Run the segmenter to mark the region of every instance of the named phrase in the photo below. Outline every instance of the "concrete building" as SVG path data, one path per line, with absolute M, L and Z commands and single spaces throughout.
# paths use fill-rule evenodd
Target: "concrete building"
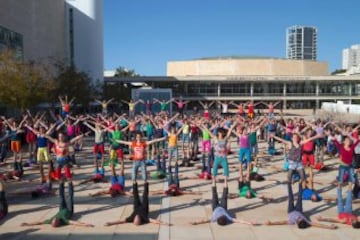
M 256 75 L 271 76 L 278 75 L 301 76 L 315 76 L 328 75 L 328 64 L 325 62 L 307 61 L 299 60 L 290 61 L 286 59 L 268 58 L 258 57 L 254 58 L 244 57 L 235 57 L 223 58 L 209 58 L 186 61 L 171 61 L 167 63 L 167 76 L 198 76 L 227 75 L 225 76 L 234 75 Z
M 305 26 L 293 26 L 288 28 L 287 27 L 286 36 L 286 54 L 288 59 L 309 60 L 317 60 L 317 30 L 315 27 Z
M 64 61 L 69 64 L 73 64 L 81 71 L 87 72 L 93 80 L 103 80 L 103 43 L 102 0 L 28 0 L 24 1 L 4 0 L 0 0 L 0 50 L 9 48 L 15 50 L 18 59 L 43 61 L 54 60 L 59 60 Z
M 328 73 L 327 64 L 303 60 L 296 61 L 292 60 L 257 59 L 243 59 L 220 58 L 209 60 L 200 60 L 173 62 L 168 62 L 167 76 L 151 77 L 108 77 L 104 79 L 106 84 L 118 83 L 129 84 L 142 82 L 153 88 L 167 88 L 172 89 L 172 93 L 175 98 L 181 97 L 185 100 L 190 100 L 194 101 L 201 100 L 209 100 L 258 101 L 281 101 L 282 108 L 320 108 L 322 102 L 335 102 L 339 100 L 349 103 L 353 100 L 360 100 L 358 85 L 360 82 L 360 76 L 330 76 Z
M 16 50 L 23 60 L 46 60 L 49 58 L 62 59 L 66 58 L 65 47 L 65 27 L 66 23 L 64 15 L 65 11 L 65 4 L 64 0 L 55 0 L 51 1 L 45 0 L 30 0 L 24 1 L 2 0 L 0 3 L 0 36 L 3 50 L 6 46 L 13 45 L 15 39 L 11 39 L 11 32 L 17 33 L 19 37 L 21 36 L 22 41 L 17 41 L 16 45 Z M 10 48 L 14 49 L 15 46 Z
M 360 44 L 356 45 L 353 45 L 349 48 L 343 50 L 342 55 L 342 69 L 348 70 L 347 71 L 347 73 L 350 74 L 360 74 Z

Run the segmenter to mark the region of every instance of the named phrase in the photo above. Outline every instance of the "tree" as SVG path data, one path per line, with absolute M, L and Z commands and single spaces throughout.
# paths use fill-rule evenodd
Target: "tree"
M 85 72 L 78 71 L 75 66 L 69 66 L 62 62 L 55 63 L 55 67 L 57 70 L 57 75 L 55 78 L 55 88 L 52 94 L 52 101 L 56 102 L 59 96 L 63 96 L 67 95 L 69 100 L 74 97 L 76 98 L 76 103 L 79 103 L 86 107 L 90 101 L 97 95 L 99 90 L 92 81 L 91 77 Z
M 54 87 L 54 82 L 45 65 L 31 61 L 15 61 L 14 54 L 12 51 L 5 51 L 0 54 L 0 101 L 5 104 L 20 110 L 35 106 L 46 99 Z
M 127 69 L 123 67 L 119 67 L 116 69 L 115 76 L 116 77 L 134 77 L 141 76 L 134 71 L 136 70 L 131 69 Z
M 337 69 L 331 73 L 331 75 L 342 74 L 342 73 L 346 73 L 348 71 L 345 69 Z

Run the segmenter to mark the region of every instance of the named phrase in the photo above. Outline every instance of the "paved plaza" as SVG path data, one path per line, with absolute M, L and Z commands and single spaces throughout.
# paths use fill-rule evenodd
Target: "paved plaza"
M 30 196 L 23 196 L 19 197 L 11 196 L 11 192 L 21 191 L 35 187 L 38 183 L 38 170 L 30 170 L 25 172 L 25 180 L 33 180 L 25 182 L 11 182 L 7 184 L 8 192 L 9 214 L 0 224 L 0 238 L 5 240 L 20 239 L 131 239 L 184 239 L 188 240 L 193 239 L 297 239 L 360 239 L 360 231 L 354 229 L 350 226 L 338 224 L 339 228 L 335 230 L 327 230 L 316 228 L 309 228 L 305 230 L 300 230 L 295 226 L 252 226 L 237 224 L 222 226 L 213 223 L 193 226 L 188 222 L 211 217 L 211 180 L 191 179 L 181 180 L 181 188 L 196 191 L 202 191 L 202 195 L 188 195 L 176 197 L 170 197 L 150 196 L 150 217 L 172 223 L 172 227 L 149 224 L 141 226 L 126 224 L 108 227 L 103 226 L 105 222 L 126 218 L 132 211 L 132 199 L 128 197 L 122 197 L 113 198 L 105 196 L 91 198 L 87 194 L 109 187 L 110 183 L 90 183 L 75 187 L 75 215 L 73 219 L 94 224 L 95 228 L 89 228 L 70 226 L 54 228 L 49 225 L 45 225 L 29 227 L 21 227 L 20 223 L 44 220 L 54 215 L 58 209 L 58 196 L 48 197 L 33 200 Z M 285 182 L 286 172 L 282 171 L 283 159 L 282 155 L 271 157 L 263 157 L 260 161 L 262 166 L 259 173 L 269 180 L 262 182 L 252 182 L 253 190 L 275 199 L 268 204 L 260 199 L 249 199 L 241 198 L 229 199 L 228 208 L 231 214 L 237 218 L 257 221 L 261 223 L 267 220 L 287 220 L 287 191 Z M 338 159 L 330 159 L 326 156 L 326 165 L 334 169 L 326 172 L 315 172 L 315 187 L 322 196 L 336 197 L 336 186 L 329 183 L 334 180 L 337 173 Z M 75 175 L 74 180 L 75 184 L 81 180 L 92 176 L 94 169 L 92 165 L 92 138 L 86 138 L 84 150 L 77 154 L 77 160 L 81 167 L 74 169 Z M 327 216 L 337 216 L 336 202 L 317 202 L 303 201 L 305 213 L 313 219 L 318 213 Z M 237 193 L 237 155 L 235 139 L 233 139 L 232 148 L 234 153 L 229 156 L 230 174 L 229 193 Z M 200 162 L 196 162 L 195 167 L 185 168 L 180 168 L 180 178 L 192 177 L 199 173 Z M 166 180 L 150 180 L 150 191 L 164 189 L 167 185 Z M 130 172 L 131 162 L 127 160 L 125 165 L 126 169 L 126 189 L 131 190 Z M 355 213 L 360 214 L 360 203 L 355 202 L 353 206 Z M 266 144 L 261 141 L 260 148 L 261 152 L 266 150 Z M 222 190 L 222 184 L 218 182 L 218 192 Z M 150 165 L 148 172 L 154 171 L 155 167 Z M 110 172 L 107 168 L 106 176 L 110 177 Z M 144 189 L 141 183 L 140 192 Z M 276 148 L 281 148 L 279 143 Z

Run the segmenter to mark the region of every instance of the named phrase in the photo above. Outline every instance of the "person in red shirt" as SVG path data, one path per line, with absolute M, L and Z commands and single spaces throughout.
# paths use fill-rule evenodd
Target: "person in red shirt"
M 145 161 L 146 157 L 146 147 L 157 142 L 163 141 L 167 138 L 165 137 L 161 138 L 152 140 L 150 141 L 142 141 L 142 136 L 140 132 L 137 132 L 135 136 L 135 140 L 134 141 L 130 141 L 114 140 L 117 142 L 121 144 L 128 145 L 131 149 L 131 154 L 133 163 L 132 170 L 132 179 L 134 182 L 136 181 L 138 169 L 141 168 L 143 181 L 147 182 L 146 165 Z
M 338 198 L 338 217 L 324 217 L 320 215 L 315 218 L 319 221 L 324 221 L 334 223 L 338 223 L 350 225 L 354 228 L 360 228 L 360 218 L 352 213 L 352 193 L 349 189 L 347 192 L 346 202 L 344 207 L 343 202 L 343 201 L 342 197 Z M 338 192 L 340 191 L 341 193 L 341 189 L 338 188 Z

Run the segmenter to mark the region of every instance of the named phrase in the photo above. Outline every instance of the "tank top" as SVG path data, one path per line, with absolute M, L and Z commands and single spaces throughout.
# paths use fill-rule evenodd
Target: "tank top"
M 185 104 L 181 101 L 180 100 L 177 104 L 177 107 L 180 109 L 182 109 L 184 105 Z
M 254 108 L 253 110 L 253 104 L 249 104 L 248 107 L 248 111 L 249 113 L 253 113 Z
M 239 142 L 240 148 L 249 148 L 249 135 L 241 135 L 240 140 L 239 138 Z
M 210 139 L 210 133 L 206 130 L 204 131 L 202 131 L 202 135 L 203 141 L 211 140 Z
M 102 130 L 96 130 L 95 133 L 95 143 L 100 144 L 98 143 L 103 143 L 104 141 L 104 135 Z
M 239 105 L 238 108 L 239 114 L 243 114 L 244 113 L 244 109 L 243 105 Z
M 47 139 L 43 136 L 38 136 L 37 141 L 37 146 L 40 148 L 47 147 Z
M 74 136 L 75 134 L 75 126 L 71 125 L 67 125 L 67 132 L 66 130 L 67 136 Z
M 190 128 L 191 127 L 187 124 L 184 124 L 184 126 L 182 132 L 184 134 L 189 134 Z
M 62 157 L 60 156 L 66 156 L 68 152 L 68 145 L 66 142 L 63 146 L 59 146 L 59 144 L 55 144 L 55 152 L 56 156 Z
M 68 104 L 64 104 L 63 107 L 63 111 L 66 112 L 70 112 L 70 105 Z
M 271 103 L 269 106 L 269 113 L 273 113 L 274 109 L 274 107 Z
M 167 103 L 161 103 L 160 105 L 161 111 L 165 111 L 167 108 Z
M 134 103 L 130 103 L 128 104 L 129 108 L 130 111 L 134 111 L 135 107 L 135 104 Z
M 313 154 L 314 152 L 314 142 L 312 141 L 305 143 L 302 147 L 303 152 L 306 154 Z
M 135 122 L 130 122 L 129 125 L 129 131 L 135 131 L 136 130 L 136 126 Z
M 113 131 L 112 136 L 113 140 L 122 140 L 122 132 L 120 131 Z M 113 146 L 119 146 L 120 144 L 115 141 L 113 142 Z
M 168 141 L 169 147 L 176 147 L 177 145 L 177 135 L 173 134 L 170 134 L 169 139 L 169 143 Z
M 290 149 L 288 154 L 289 160 L 291 160 L 295 162 L 301 162 L 302 151 L 301 146 L 297 147 L 297 148 L 294 146 L 293 145 Z
M 226 156 L 226 151 L 227 141 L 223 139 L 224 140 L 217 140 L 215 143 L 215 155 L 218 156 L 222 157 Z
M 146 143 L 142 142 L 138 143 L 135 141 L 133 142 L 132 143 L 131 147 L 133 154 L 133 160 L 138 161 L 144 160 L 145 156 Z

